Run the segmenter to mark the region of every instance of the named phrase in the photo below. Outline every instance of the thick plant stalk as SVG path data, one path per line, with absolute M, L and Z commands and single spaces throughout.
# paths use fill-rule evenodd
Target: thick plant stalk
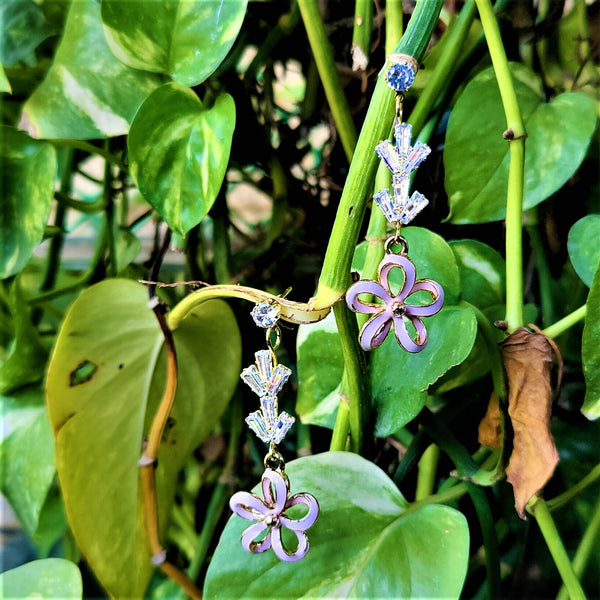
M 507 130 L 502 134 L 509 144 L 509 152 L 510 158 L 507 197 L 506 224 L 506 319 L 509 333 L 523 325 L 523 278 L 522 255 L 522 227 L 523 211 L 525 143 L 526 133 L 501 37 L 497 21 L 494 14 L 490 0 L 476 0 L 487 44 L 499 87 L 507 123 Z
M 373 148 L 387 136 L 394 116 L 395 98 L 393 91 L 389 89 L 385 81 L 385 73 L 381 72 L 379 76 L 357 144 L 342 195 L 326 253 L 314 304 L 315 308 L 330 306 L 342 297 L 349 285 L 350 266 L 368 201 L 372 192 L 373 179 L 379 162 Z M 423 56 L 442 7 L 443 0 L 421 0 L 417 5 L 405 33 L 399 43 L 394 49 L 395 53 L 409 54 L 419 61 Z
M 371 36 L 373 21 L 373 0 L 355 0 L 355 9 L 352 46 L 353 71 L 362 71 L 366 70 L 369 61 L 370 51 Z

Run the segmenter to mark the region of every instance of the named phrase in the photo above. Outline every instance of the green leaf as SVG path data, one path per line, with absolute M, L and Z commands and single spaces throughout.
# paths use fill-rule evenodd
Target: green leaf
M 33 140 L 25 133 L 10 127 L 0 126 L 0 171 L 3 187 L 0 204 L 0 278 L 6 278 L 19 272 L 30 259 L 37 244 L 42 240 L 53 197 L 53 186 L 57 165 L 56 152 L 51 144 Z
M 334 316 L 332 311 L 324 320 L 312 325 L 300 325 L 298 329 L 297 342 L 297 360 L 298 390 L 296 406 L 296 410 L 303 423 L 313 424 L 333 429 L 335 417 L 339 402 L 339 386 L 343 375 L 344 363 L 341 344 Z
M 55 476 L 54 444 L 42 388 L 28 388 L 13 396 L 0 396 L 0 412 L 2 419 L 0 450 L 0 463 L 4 465 L 0 485 L 1 492 L 8 500 L 25 532 L 31 537 L 37 530 L 42 509 Z
M 142 444 L 164 390 L 166 358 L 163 347 L 163 338 L 153 312 L 146 307 L 147 295 L 145 287 L 126 280 L 105 280 L 83 292 L 70 308 L 58 337 L 47 375 L 47 399 L 56 442 L 56 463 L 68 519 L 78 545 L 101 583 L 112 597 L 142 597 L 152 572 L 146 540 L 138 465 Z M 174 332 L 179 368 L 177 392 L 159 455 L 156 478 L 160 532 L 164 540 L 179 470 L 189 455 L 208 434 L 223 412 L 238 380 L 241 360 L 240 340 L 236 322 L 228 306 L 220 300 L 211 300 L 197 307 Z
M 509 165 L 508 143 L 502 136 L 506 123 L 499 92 L 494 73 L 491 68 L 480 73 L 468 84 L 455 105 L 449 121 L 444 152 L 446 175 L 446 187 L 450 204 L 449 220 L 455 224 L 487 222 L 504 219 Z M 595 102 L 581 93 L 564 93 L 545 103 L 539 90 L 537 76 L 524 65 L 511 64 L 516 93 L 528 136 L 526 141 L 524 209 L 533 208 L 561 187 L 575 172 L 584 158 L 596 125 Z M 557 127 L 557 123 L 569 123 L 569 127 Z
M 160 79 L 154 75 L 130 69 L 114 57 L 105 40 L 100 15 L 100 5 L 93 1 L 71 3 L 62 39 L 58 47 L 51 67 L 44 80 L 24 105 L 23 113 L 31 122 L 36 137 L 55 139 L 96 139 L 126 134 L 133 117 L 141 103 L 160 83 Z M 137 2 L 128 4 L 141 5 Z
M 587 308 L 582 338 L 582 358 L 583 372 L 586 385 L 585 398 L 581 411 L 589 418 L 600 418 L 600 267 L 595 274 L 586 304 Z
M 464 240 L 450 241 L 449 244 L 455 256 L 460 275 L 461 289 L 461 295 L 462 299 L 482 309 L 492 305 L 505 303 L 505 261 L 498 252 L 489 246 L 476 240 Z
M 39 381 L 43 378 L 48 354 L 42 343 L 36 328 L 30 320 L 30 312 L 21 290 L 19 278 L 15 278 L 10 290 L 9 300 L 14 331 L 14 342 L 11 351 L 6 360 L 0 367 L 0 394 L 10 392 L 22 386 Z
M 399 346 L 391 334 L 380 347 L 372 351 L 369 366 L 369 374 L 372 399 L 377 412 L 375 434 L 379 437 L 384 437 L 397 431 L 417 416 L 423 407 L 427 396 L 426 389 L 452 367 L 460 364 L 468 357 L 476 338 L 477 330 L 476 318 L 469 308 L 458 305 L 445 306 L 438 314 L 426 321 L 428 333 L 428 344 L 424 350 L 415 354 L 409 353 Z
M 220 94 L 211 108 L 205 107 L 193 91 L 170 82 L 162 86 L 149 96 L 138 112 L 132 124 L 128 142 L 131 171 L 143 196 L 165 220 L 171 229 L 183 235 L 200 222 L 211 208 L 221 187 L 227 166 L 235 122 L 235 103 L 229 94 Z
M 48 558 L 27 563 L 23 565 L 0 574 L 0 586 L 4 598 L 33 598 L 42 600 L 56 598 L 73 599 L 82 598 L 83 590 L 81 574 L 77 565 L 70 561 L 58 558 Z
M 14 66 L 20 61 L 29 59 L 38 44 L 54 33 L 53 29 L 48 23 L 41 8 L 32 0 L 3 0 L 0 6 L 0 22 L 2 26 L 0 30 L 0 60 L 4 66 Z
M 597 243 L 600 238 L 600 214 L 592 214 L 584 217 L 575 223 L 571 228 L 569 232 L 567 246 L 570 259 L 575 271 L 582 281 L 589 287 L 591 287 L 594 275 L 600 265 L 600 244 Z
M 138 69 L 167 74 L 177 83 L 186 86 L 198 85 L 214 72 L 231 48 L 239 32 L 246 12 L 247 0 L 194 0 L 165 0 L 161 2 L 125 2 L 121 0 L 102 0 L 102 17 L 109 46 L 117 58 L 129 66 Z
M 355 454 L 340 452 L 329 452 L 292 461 L 285 467 L 291 483 L 291 493 L 309 492 L 318 499 L 321 511 L 316 523 L 307 533 L 310 540 L 310 549 L 307 556 L 293 565 L 278 560 L 271 551 L 256 555 L 245 552 L 240 545 L 240 536 L 250 523 L 234 515 L 227 523 L 207 572 L 204 592 L 207 600 L 241 598 L 458 598 L 466 574 L 469 546 L 468 526 L 462 513 L 446 506 L 428 505 L 413 512 L 392 481 L 376 466 Z
M 5 70 L 3 66 L 0 61 L 0 92 L 12 93 L 12 88 L 6 74 Z

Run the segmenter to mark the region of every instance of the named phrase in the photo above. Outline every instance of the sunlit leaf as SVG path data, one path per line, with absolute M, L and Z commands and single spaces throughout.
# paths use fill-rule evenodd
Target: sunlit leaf
M 134 68 L 165 74 L 181 85 L 194 86 L 205 80 L 220 64 L 232 46 L 241 27 L 246 12 L 247 0 L 164 0 L 160 2 L 128 2 L 120 0 L 102 0 L 102 17 L 109 46 L 115 55 L 124 63 Z
M 279 561 L 271 551 L 256 555 L 245 552 L 240 545 L 240 534 L 250 524 L 235 515 L 228 521 L 208 570 L 204 589 L 206 600 L 240 598 L 458 598 L 462 587 L 468 562 L 469 536 L 466 520 L 460 512 L 446 506 L 428 505 L 413 513 L 405 514 L 409 505 L 389 478 L 376 466 L 352 453 L 329 452 L 293 461 L 286 466 L 292 493 L 309 492 L 318 499 L 321 510 L 318 520 L 308 532 L 311 546 L 307 556 L 293 565 Z
M 33 140 L 25 133 L 6 126 L 0 126 L 0 176 L 2 180 L 2 194 L 0 198 L 0 278 L 6 278 L 19 272 L 31 258 L 34 249 L 42 239 L 53 197 L 53 187 L 57 164 L 55 148 L 50 144 Z
M 467 86 L 459 98 L 450 117 L 444 150 L 444 159 L 446 174 L 445 182 L 450 204 L 450 221 L 455 224 L 487 222 L 504 219 L 508 179 L 509 155 L 508 142 L 501 136 L 506 129 L 506 122 L 494 71 L 490 68 L 478 74 Z M 540 203 L 561 187 L 576 171 L 586 154 L 596 123 L 595 103 L 583 94 L 575 93 L 560 94 L 548 103 L 544 102 L 536 75 L 523 65 L 511 64 L 517 97 L 527 133 L 525 160 L 525 179 L 524 208 L 528 209 Z M 569 123 L 562 128 L 556 123 Z
M 3 466 L 0 489 L 9 502 L 25 532 L 31 537 L 37 529 L 41 512 L 55 475 L 54 444 L 43 392 L 41 388 L 27 388 L 12 396 L 0 396 L 0 413 L 2 417 L 0 448 L 0 462 Z
M 12 92 L 12 88 L 8 79 L 4 68 L 2 64 L 0 62 L 0 92 L 6 92 L 10 93 Z
M 142 105 L 133 122 L 128 140 L 128 146 L 132 173 L 142 194 L 175 232 L 184 235 L 202 220 L 212 206 L 221 187 L 227 166 L 235 122 L 235 103 L 229 94 L 219 95 L 212 107 L 206 107 L 192 91 L 170 82 L 160 87 Z
M 600 215 L 594 214 L 585 216 L 574 224 L 571 228 L 569 232 L 567 245 L 570 259 L 577 274 L 588 287 L 591 287 L 594 275 L 600 265 L 600 245 L 598 241 L 600 238 Z
M 141 597 L 152 572 L 146 540 L 138 464 L 143 442 L 164 389 L 166 360 L 161 333 L 153 312 L 146 307 L 147 293 L 143 286 L 127 280 L 105 280 L 83 292 L 69 310 L 57 340 L 47 376 L 47 394 L 51 420 L 56 440 L 56 463 L 68 519 L 78 545 L 104 588 L 114 597 Z M 221 301 L 213 300 L 198 306 L 174 331 L 179 369 L 177 393 L 159 455 L 156 473 L 160 531 L 164 539 L 179 469 L 192 451 L 210 431 L 222 414 L 238 380 L 240 367 L 240 341 L 237 326 L 229 307 Z
M 582 339 L 582 361 L 586 387 L 584 404 L 581 410 L 587 416 L 594 419 L 600 417 L 600 268 L 597 268 L 586 304 L 587 310 Z
M 108 47 L 104 37 L 99 4 L 94 1 L 73 1 L 70 7 L 62 38 L 47 76 L 24 105 L 23 112 L 31 123 L 35 137 L 46 138 L 90 139 L 111 137 L 127 133 L 132 119 L 140 104 L 160 83 L 160 79 L 155 75 L 131 69 L 116 59 Z M 136 5 L 140 3 L 125 3 Z
M 48 558 L 27 563 L 23 565 L 0 574 L 0 587 L 4 598 L 33 598 L 42 600 L 56 598 L 60 598 L 74 600 L 82 597 L 83 590 L 81 574 L 77 565 L 70 561 L 58 558 Z

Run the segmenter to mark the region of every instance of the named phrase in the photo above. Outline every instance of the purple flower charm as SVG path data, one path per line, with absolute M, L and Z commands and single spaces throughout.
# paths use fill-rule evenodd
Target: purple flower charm
M 432 316 L 441 310 L 444 299 L 443 289 L 438 283 L 430 279 L 416 280 L 416 270 L 414 264 L 404 255 L 387 254 L 379 265 L 378 274 L 378 282 L 367 280 L 360 280 L 347 291 L 346 300 L 349 307 L 356 312 L 373 315 L 363 326 L 360 333 L 359 341 L 364 350 L 371 350 L 381 345 L 393 324 L 396 340 L 406 350 L 413 353 L 423 350 L 427 342 L 427 331 L 420 317 Z M 404 274 L 404 284 L 396 296 L 391 292 L 388 280 L 389 272 L 396 267 L 401 268 Z M 406 301 L 410 294 L 422 290 L 428 292 L 433 296 L 431 303 L 424 305 L 407 305 Z M 360 294 L 368 294 L 378 297 L 383 303 L 364 302 L 358 298 Z M 416 332 L 416 339 L 412 338 L 407 329 L 406 320 L 411 322 Z
M 303 558 L 309 550 L 309 541 L 305 531 L 315 523 L 319 513 L 318 501 L 309 493 L 300 493 L 289 497 L 289 481 L 284 472 L 266 469 L 262 477 L 262 488 L 264 501 L 254 494 L 247 492 L 237 492 L 230 498 L 230 507 L 233 512 L 244 519 L 255 522 L 242 533 L 242 547 L 248 552 L 261 553 L 271 548 L 279 559 L 286 562 L 295 562 Z M 282 527 L 286 527 L 296 535 L 298 543 L 296 550 L 290 553 L 283 545 L 281 531 Z M 297 519 L 289 518 L 284 511 L 297 504 L 305 504 L 309 510 L 306 515 Z

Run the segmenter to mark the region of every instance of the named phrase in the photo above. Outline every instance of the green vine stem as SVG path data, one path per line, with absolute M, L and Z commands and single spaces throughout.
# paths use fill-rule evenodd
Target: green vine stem
M 349 424 L 349 407 L 347 398 L 342 396 L 339 403 L 332 436 L 330 444 L 330 451 L 345 451 L 346 449 L 347 439 L 350 425 Z
M 490 0 L 476 0 L 483 29 L 499 88 L 507 123 L 507 129 L 502 136 L 508 141 L 510 159 L 508 181 L 506 219 L 506 317 L 509 333 L 523 325 L 523 277 L 522 254 L 522 234 L 524 179 L 524 159 L 526 134 L 499 28 Z
M 350 110 L 340 82 L 334 59 L 334 53 L 328 38 L 323 21 L 320 14 L 317 0 L 298 0 L 298 4 L 312 51 L 329 105 L 348 161 L 352 160 L 357 138 L 355 129 Z
M 342 384 L 342 388 L 345 392 L 348 399 L 350 438 L 350 449 L 354 452 L 369 456 L 370 451 L 369 442 L 372 438 L 372 428 L 369 396 L 366 389 L 366 379 L 363 375 L 365 371 L 364 356 L 358 345 L 358 333 L 355 315 L 349 311 L 345 303 L 336 303 L 333 307 L 336 323 L 340 338 L 344 360 L 344 376 Z M 334 431 L 334 437 L 343 435 Z
M 415 498 L 416 501 L 422 500 L 433 493 L 440 452 L 439 447 L 435 444 L 431 444 L 424 452 L 418 464 L 418 471 Z
M 365 71 L 368 65 L 370 54 L 371 35 L 373 23 L 373 4 L 372 0 L 355 0 L 355 9 L 352 45 L 353 71 Z
M 550 338 L 555 338 L 586 317 L 587 305 L 583 305 L 563 318 L 543 330 L 542 333 Z
M 534 496 L 527 506 L 527 510 L 536 520 L 546 543 L 569 595 L 572 600 L 585 600 L 585 595 L 577 576 L 574 571 L 566 551 L 559 533 L 553 520 L 546 502 L 540 497 Z
M 573 569 L 577 577 L 581 578 L 585 571 L 590 556 L 598 541 L 600 534 L 600 498 L 596 504 L 594 512 L 578 547 L 572 562 Z M 557 600 L 568 600 L 569 592 L 564 584 L 558 593 Z
M 388 135 L 394 115 L 395 103 L 393 91 L 389 89 L 385 81 L 385 72 L 381 71 L 360 134 L 337 211 L 325 257 L 314 304 L 315 308 L 319 308 L 332 305 L 343 296 L 348 286 L 351 261 L 360 231 L 367 204 L 372 192 L 373 181 L 378 164 L 378 160 L 374 150 L 375 146 Z M 443 0 L 418 1 L 406 31 L 393 52 L 408 54 L 421 61 L 442 7 Z
M 568 503 L 572 500 L 587 487 L 600 479 L 600 464 L 597 464 L 587 475 L 569 489 L 554 498 L 547 501 L 548 509 L 551 511 L 555 510 Z

